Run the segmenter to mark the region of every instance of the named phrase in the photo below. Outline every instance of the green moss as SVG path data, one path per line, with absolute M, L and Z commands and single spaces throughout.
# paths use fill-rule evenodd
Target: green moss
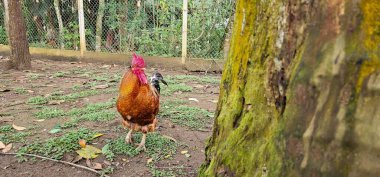
M 370 57 L 375 60 L 380 60 L 380 46 L 379 48 L 380 40 L 380 25 L 379 21 L 380 7 L 378 0 L 366 0 L 361 2 L 361 8 L 363 15 L 363 21 L 361 25 L 362 28 L 365 33 L 365 38 L 364 43 L 366 48 L 369 52 Z
M 268 176 L 280 176 L 283 164 L 282 144 L 280 136 L 283 128 L 279 121 L 279 115 L 273 104 L 268 104 L 267 89 L 267 67 L 277 52 L 275 48 L 277 29 L 276 25 L 281 14 L 275 10 L 272 11 L 268 9 L 279 9 L 282 3 L 273 3 L 260 1 L 238 1 L 237 6 L 237 12 L 235 15 L 234 28 L 230 52 L 223 72 L 220 97 L 218 107 L 220 111 L 214 126 L 214 139 L 211 139 L 207 147 L 207 159 L 211 161 L 201 167 L 200 176 L 213 176 L 221 171 L 229 172 L 237 176 L 265 176 L 262 169 L 267 167 Z M 262 17 L 269 17 L 259 23 L 254 23 Z M 258 9 L 261 9 L 259 18 L 256 13 Z

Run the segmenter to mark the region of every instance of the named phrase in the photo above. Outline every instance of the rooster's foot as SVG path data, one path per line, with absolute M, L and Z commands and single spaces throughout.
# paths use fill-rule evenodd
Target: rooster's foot
M 125 139 L 125 142 L 128 144 L 133 144 L 132 130 L 130 130 L 127 135 Z
M 146 134 L 144 133 L 142 137 L 142 139 L 140 143 L 136 149 L 137 150 L 141 150 L 146 151 L 145 142 L 146 138 Z

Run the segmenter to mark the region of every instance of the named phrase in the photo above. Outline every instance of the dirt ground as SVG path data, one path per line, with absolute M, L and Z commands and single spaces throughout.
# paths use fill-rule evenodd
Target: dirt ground
M 97 170 L 111 176 L 196 176 L 199 167 L 204 159 L 204 150 L 205 142 L 211 134 L 213 119 L 213 115 L 218 97 L 220 74 L 190 73 L 183 70 L 167 70 L 160 68 L 148 68 L 147 73 L 148 77 L 155 70 L 159 71 L 169 83 L 169 86 L 162 86 L 162 91 L 160 99 L 161 105 L 159 117 L 159 126 L 154 134 L 148 134 L 147 151 L 136 153 L 117 141 L 121 138 L 125 138 L 127 130 L 123 129 L 120 123 L 121 117 L 117 111 L 114 103 L 118 94 L 119 80 L 128 67 L 119 65 L 107 65 L 99 63 L 88 63 L 41 60 L 34 59 L 32 63 L 34 69 L 27 71 L 19 71 L 13 70 L 1 71 L 0 84 L 0 140 L 5 144 L 12 144 L 11 153 L 23 152 L 51 157 L 60 160 L 71 162 L 77 155 L 76 151 L 81 147 L 76 143 L 82 136 L 75 134 L 83 128 L 93 133 L 102 133 L 100 137 L 93 137 L 86 142 L 100 149 L 109 144 L 111 148 L 109 152 L 115 155 L 111 159 L 104 153 L 90 161 L 102 164 L 102 170 Z M 43 176 L 79 176 L 83 177 L 99 175 L 89 171 L 61 163 L 35 158 L 16 157 L 12 155 L 0 155 L 0 176 L 36 177 Z M 93 110 L 88 107 L 101 103 L 108 105 Z M 60 143 L 53 141 L 65 136 L 74 138 L 65 140 Z M 27 128 L 24 130 L 15 130 L 12 124 Z M 86 162 L 82 159 L 77 164 L 86 166 Z M 75 115 L 75 110 L 83 113 Z M 134 139 L 140 138 L 138 133 Z M 56 155 L 59 153 L 63 151 L 63 155 Z M 131 154 L 122 152 L 133 152 Z

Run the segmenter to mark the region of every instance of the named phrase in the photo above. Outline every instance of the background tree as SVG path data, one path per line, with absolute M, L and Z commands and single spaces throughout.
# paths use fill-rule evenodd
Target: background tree
M 59 40 L 60 48 L 63 49 L 64 49 L 64 42 L 63 38 L 64 34 L 63 24 L 62 17 L 60 10 L 60 1 L 58 0 L 54 0 L 54 7 L 56 14 L 58 24 L 59 28 Z
M 380 135 L 378 129 L 380 125 L 380 68 L 380 5 L 377 0 L 363 0 L 305 1 L 301 0 L 275 1 L 238 0 L 230 52 L 223 72 L 220 95 L 213 132 L 206 149 L 206 161 L 200 170 L 200 176 L 275 176 L 327 176 L 331 177 L 358 176 L 375 176 L 380 174 L 380 141 Z
M 9 35 L 11 50 L 11 63 L 10 67 L 18 69 L 30 69 L 31 67 L 31 61 L 28 42 L 26 34 L 26 27 L 23 16 L 22 9 L 22 5 L 20 0 L 12 0 L 8 2 L 9 4 L 9 16 L 11 20 L 9 22 Z

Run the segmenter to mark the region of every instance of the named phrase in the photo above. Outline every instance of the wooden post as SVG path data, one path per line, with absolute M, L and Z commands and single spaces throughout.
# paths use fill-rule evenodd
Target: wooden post
M 184 64 L 186 63 L 187 53 L 187 23 L 188 7 L 188 0 L 183 0 L 183 16 L 182 33 L 182 60 L 181 58 L 182 64 Z
M 83 55 L 86 50 L 86 46 L 85 31 L 84 17 L 83 4 L 83 0 L 78 0 L 78 10 L 79 26 L 80 42 L 80 46 L 81 56 L 83 56 Z

